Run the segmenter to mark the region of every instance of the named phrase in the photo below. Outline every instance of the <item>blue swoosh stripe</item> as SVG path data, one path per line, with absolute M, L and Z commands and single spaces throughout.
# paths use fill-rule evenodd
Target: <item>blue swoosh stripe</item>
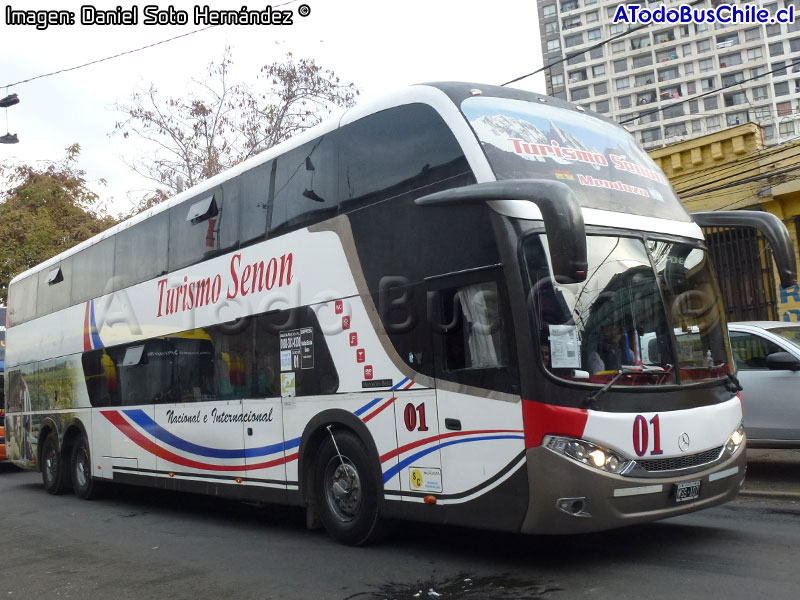
M 383 482 L 386 483 L 401 470 L 409 465 L 416 460 L 441 448 L 457 444 L 481 441 L 508 439 L 524 439 L 524 436 L 514 435 L 501 435 L 497 436 L 490 436 L 462 439 L 452 440 L 435 446 L 429 447 L 401 461 L 396 465 L 387 470 L 383 475 Z
M 142 410 L 137 409 L 122 411 L 131 419 L 155 438 L 162 442 L 182 451 L 209 458 L 231 459 L 254 458 L 273 454 L 298 447 L 300 442 L 300 437 L 288 441 L 255 448 L 241 449 L 221 449 L 204 446 L 193 443 L 176 436 L 162 427 L 154 421 Z
M 357 416 L 359 416 L 374 406 L 384 398 L 376 398 L 367 404 L 360 408 L 353 413 Z

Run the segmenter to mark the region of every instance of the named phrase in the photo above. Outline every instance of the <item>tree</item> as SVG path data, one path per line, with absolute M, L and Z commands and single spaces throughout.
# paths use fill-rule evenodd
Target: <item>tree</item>
M 84 172 L 76 167 L 81 146 L 74 144 L 66 149 L 64 161 L 46 163 L 42 168 L 28 165 L 0 165 L 0 179 L 7 185 L 0 198 L 0 304 L 6 301 L 9 281 L 17 274 L 30 268 L 112 226 L 117 221 L 98 208 L 98 196 L 88 188 Z
M 209 65 L 205 79 L 193 81 L 187 98 L 172 97 L 164 98 L 152 83 L 147 89 L 134 91 L 128 104 L 118 104 L 114 107 L 127 116 L 117 123 L 114 130 L 127 138 L 133 135 L 152 144 L 156 151 L 128 164 L 133 170 L 156 183 L 157 188 L 142 200 L 140 209 L 149 207 L 291 137 L 300 131 L 316 124 L 338 107 L 352 106 L 358 93 L 353 83 L 345 84 L 331 70 L 324 70 L 311 59 L 296 60 L 288 53 L 284 60 L 264 66 L 258 76 L 255 88 L 230 81 L 231 55 L 230 48 L 226 48 L 221 61 Z

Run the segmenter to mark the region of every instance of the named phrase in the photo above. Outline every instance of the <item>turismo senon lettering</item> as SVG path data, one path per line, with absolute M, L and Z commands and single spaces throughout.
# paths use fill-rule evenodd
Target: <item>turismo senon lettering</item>
M 240 252 L 232 255 L 229 266 L 229 279 L 225 287 L 225 297 L 229 300 L 253 294 L 263 293 L 290 285 L 293 280 L 293 254 L 291 253 L 242 265 L 242 256 Z M 158 291 L 158 305 L 156 317 L 160 317 L 217 304 L 221 298 L 224 284 L 222 274 L 216 274 L 208 277 L 191 279 L 185 275 L 179 285 L 170 285 L 169 278 L 163 278 L 157 281 Z
M 608 162 L 604 155 L 599 153 L 562 146 L 556 141 L 551 140 L 550 144 L 529 143 L 517 138 L 509 138 L 513 144 L 515 152 L 522 154 L 536 155 L 544 157 L 556 158 L 596 165 L 607 166 Z

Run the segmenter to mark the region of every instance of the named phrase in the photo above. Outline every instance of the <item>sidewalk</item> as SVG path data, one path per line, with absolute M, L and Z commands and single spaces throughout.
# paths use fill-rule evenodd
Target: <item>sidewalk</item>
M 740 496 L 749 497 L 764 497 L 800 501 L 800 450 L 747 449 L 748 462 L 746 477 Z

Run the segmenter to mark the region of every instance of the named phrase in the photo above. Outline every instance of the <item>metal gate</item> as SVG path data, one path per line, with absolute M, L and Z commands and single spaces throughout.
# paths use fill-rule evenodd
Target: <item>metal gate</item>
M 772 252 L 770 246 L 759 232 L 752 228 L 736 228 L 711 227 L 702 228 L 722 293 L 727 319 L 731 321 L 754 320 L 774 320 L 778 318 L 777 312 L 776 284 L 773 269 Z

